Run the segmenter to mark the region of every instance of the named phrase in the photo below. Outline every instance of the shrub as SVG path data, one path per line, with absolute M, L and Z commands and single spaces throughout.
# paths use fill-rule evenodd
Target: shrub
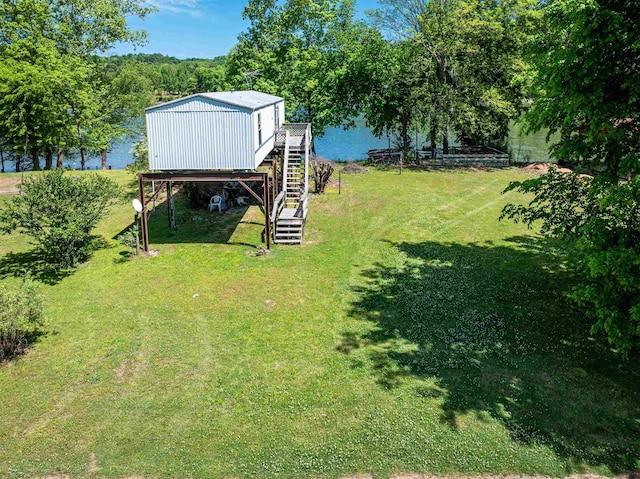
M 19 288 L 10 288 L 4 284 L 0 284 L 0 361 L 8 360 L 24 352 L 28 344 L 29 337 L 38 331 L 43 324 L 42 317 L 43 312 L 42 305 L 42 298 L 35 283 L 27 277 Z
M 126 170 L 132 173 L 144 172 L 149 170 L 148 149 L 147 139 L 143 139 L 133 144 L 131 152 L 133 155 L 134 161 L 126 166 Z
M 135 224 L 124 231 L 116 238 L 121 245 L 134 249 L 135 249 L 138 243 L 137 236 L 137 230 Z
M 524 222 L 529 225 L 538 220 L 542 220 L 542 232 L 568 241 L 574 248 L 576 256 L 574 263 L 583 274 L 584 281 L 572 290 L 569 297 L 586 310 L 595 320 L 591 333 L 603 331 L 611 344 L 626 356 L 640 342 L 640 177 L 626 183 L 613 183 L 602 178 L 595 179 L 550 170 L 549 174 L 522 182 L 514 182 L 505 191 L 516 189 L 522 192 L 534 194 L 534 199 L 527 205 L 507 205 L 500 216 Z
M 324 193 L 326 187 L 329 182 L 334 170 L 334 166 L 333 163 L 322 158 L 316 157 L 311 160 L 312 175 L 315 185 L 315 193 Z
M 52 266 L 58 269 L 69 268 L 88 258 L 91 252 L 92 240 L 92 231 L 99 220 L 107 214 L 109 206 L 115 203 L 119 190 L 116 184 L 110 179 L 99 174 L 92 174 L 80 176 L 68 176 L 61 170 L 27 178 L 22 186 L 22 195 L 16 195 L 0 214 L 0 229 L 6 233 L 17 230 L 32 237 Z

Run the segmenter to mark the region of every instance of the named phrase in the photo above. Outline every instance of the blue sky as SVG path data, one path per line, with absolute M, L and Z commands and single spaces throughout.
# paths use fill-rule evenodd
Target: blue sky
M 158 12 L 150 15 L 143 21 L 134 17 L 128 22 L 133 29 L 145 29 L 148 33 L 148 45 L 134 50 L 145 53 L 160 53 L 181 58 L 211 58 L 226 54 L 236 42 L 238 34 L 248 26 L 243 20 L 241 15 L 246 2 L 229 0 L 147 0 L 157 8 Z M 358 11 L 358 16 L 362 16 L 366 9 L 376 8 L 377 0 L 357 0 L 356 7 Z M 119 45 L 110 53 L 119 54 L 134 52 L 130 45 Z

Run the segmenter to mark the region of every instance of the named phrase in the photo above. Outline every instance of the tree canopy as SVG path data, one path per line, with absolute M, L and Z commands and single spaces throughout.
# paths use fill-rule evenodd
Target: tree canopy
M 632 0 L 557 0 L 546 3 L 544 10 L 544 28 L 537 37 L 535 46 L 536 66 L 534 82 L 536 94 L 532 108 L 525 117 L 529 132 L 548 127 L 550 133 L 560 132 L 560 139 L 552 149 L 557 159 L 587 170 L 592 176 L 551 172 L 539 178 L 513 183 L 509 188 L 534 195 L 529 205 L 507 205 L 502 216 L 532 224 L 541 219 L 543 232 L 566 241 L 575 253 L 574 264 L 582 273 L 582 281 L 569 294 L 594 320 L 593 333 L 603 331 L 613 346 L 626 356 L 640 344 L 640 182 L 637 174 L 640 170 L 639 130 L 640 84 L 638 61 L 640 50 L 640 5 Z
M 16 169 L 20 169 L 23 156 L 30 155 L 32 169 L 40 169 L 40 157 L 44 154 L 46 158 L 45 168 L 52 169 L 54 152 L 58 154 L 59 164 L 65 152 L 72 148 L 80 151 L 84 168 L 84 151 L 94 149 L 107 150 L 114 140 L 122 136 L 124 127 L 132 115 L 139 115 L 138 103 L 149 100 L 148 86 L 139 87 L 140 82 L 116 82 L 121 76 L 104 74 L 98 67 L 95 54 L 105 52 L 118 42 L 144 43 L 145 32 L 130 30 L 126 18 L 132 15 L 143 17 L 154 10 L 141 0 L 104 0 L 97 2 L 90 0 L 0 0 L 0 140 L 4 149 L 13 151 L 16 162 Z M 141 96 L 133 102 L 136 94 Z

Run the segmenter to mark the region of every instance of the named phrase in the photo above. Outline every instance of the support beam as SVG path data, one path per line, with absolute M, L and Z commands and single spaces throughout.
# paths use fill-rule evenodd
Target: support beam
M 170 180 L 167 185 L 167 198 L 169 226 L 171 229 L 175 228 L 175 214 L 173 194 L 173 185 Z
M 143 178 L 143 174 L 139 173 L 138 175 L 139 199 L 143 207 L 141 214 L 141 231 L 143 243 L 143 248 L 145 252 L 149 252 L 148 232 L 147 213 L 147 209 L 145 201 L 144 187 Z
M 264 199 L 265 229 L 265 239 L 267 250 L 271 250 L 271 232 L 269 200 L 269 192 L 268 177 L 268 173 L 264 173 L 263 191 Z
M 194 172 L 138 173 L 139 198 L 143 206 L 141 217 L 142 239 L 145 253 L 149 251 L 147 205 L 159 195 L 163 188 L 167 187 L 167 199 L 169 211 L 169 224 L 175 226 L 175 219 L 172 208 L 173 198 L 172 186 L 174 182 L 182 183 L 189 182 L 225 182 L 230 181 L 239 183 L 247 192 L 253 196 L 264 209 L 265 217 L 265 240 L 267 249 L 271 249 L 271 237 L 270 206 L 272 202 L 268 172 L 203 172 L 198 171 Z M 144 181 L 160 182 L 161 185 L 148 200 L 144 197 Z M 273 191 L 277 193 L 277 179 L 276 168 L 277 160 L 264 161 L 261 166 L 273 168 Z M 263 186 L 263 197 L 259 195 L 248 186 L 247 182 L 261 182 Z
M 242 180 L 238 181 L 245 189 L 248 192 L 262 205 L 264 206 L 265 205 L 265 201 L 257 194 L 246 184 L 242 181 L 240 181 Z M 262 179 L 263 183 L 265 181 L 265 177 L 263 177 Z

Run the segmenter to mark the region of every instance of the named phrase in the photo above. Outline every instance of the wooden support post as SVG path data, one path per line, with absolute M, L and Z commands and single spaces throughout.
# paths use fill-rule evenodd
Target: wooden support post
M 266 246 L 268 250 L 271 248 L 271 236 L 270 213 L 269 209 L 270 203 L 269 199 L 268 176 L 268 172 L 264 174 L 263 190 L 264 198 L 265 227 L 265 236 Z
M 145 252 L 149 252 L 148 233 L 147 212 L 147 208 L 145 204 L 144 185 L 143 181 L 142 174 L 138 173 L 139 199 L 143 206 L 143 210 L 141 214 L 141 222 L 142 232 L 143 248 Z
M 175 226 L 175 212 L 174 207 L 173 190 L 173 186 L 171 181 L 167 181 L 167 203 L 168 207 L 169 227 L 173 229 Z
M 272 182 L 273 180 L 272 189 L 272 194 L 270 203 L 276 199 L 278 193 L 277 178 L 277 164 L 276 159 L 272 160 Z

